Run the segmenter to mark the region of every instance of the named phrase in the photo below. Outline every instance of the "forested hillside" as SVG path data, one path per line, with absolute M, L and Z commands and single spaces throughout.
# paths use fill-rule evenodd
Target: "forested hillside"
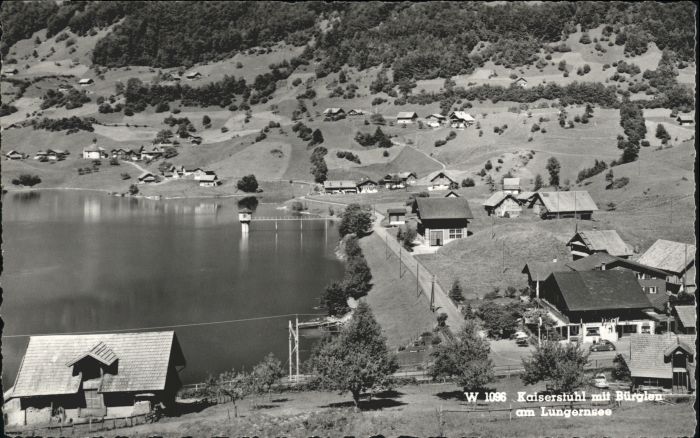
M 395 82 L 404 78 L 418 80 L 468 73 L 488 60 L 510 67 L 536 63 L 540 49 L 566 51 L 566 47 L 548 47 L 575 32 L 578 25 L 583 31 L 603 25 L 611 43 L 624 47 L 626 53 L 637 55 L 644 53 L 651 41 L 660 48 L 673 50 L 680 59 L 689 60 L 694 56 L 694 6 L 692 2 L 663 3 L 659 2 L 563 2 L 534 5 L 519 3 L 498 4 L 465 2 L 397 3 L 326 3 L 320 2 L 286 3 L 232 2 L 84 2 L 70 1 L 57 5 L 51 2 L 10 2 L 2 7 L 3 39 L 1 50 L 4 56 L 12 44 L 46 27 L 48 37 L 66 29 L 81 35 L 124 20 L 98 42 L 92 54 L 94 63 L 107 66 L 146 65 L 158 67 L 173 67 L 220 59 L 240 51 L 284 41 L 297 46 L 311 44 L 319 61 L 316 74 L 320 77 L 340 70 L 344 64 L 361 69 L 381 65 L 393 68 Z

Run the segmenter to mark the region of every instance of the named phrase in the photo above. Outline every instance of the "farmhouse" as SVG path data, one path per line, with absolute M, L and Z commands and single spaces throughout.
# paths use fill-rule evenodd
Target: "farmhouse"
M 520 178 L 503 178 L 503 191 L 517 196 L 521 191 Z
M 623 270 L 630 271 L 634 273 L 643 292 L 649 295 L 661 295 L 666 296 L 666 273 L 658 269 L 624 258 L 616 257 L 605 252 L 598 252 L 586 257 L 580 258 L 572 262 L 569 262 L 565 265 L 572 270 L 576 271 L 607 270 Z M 656 297 L 649 297 L 655 301 Z M 662 307 L 665 307 L 665 302 Z
M 675 305 L 672 310 L 672 314 L 674 318 L 675 326 L 675 332 L 681 334 L 696 335 L 696 305 Z
M 208 171 L 200 168 L 195 168 L 190 171 L 190 173 L 195 181 L 200 181 L 209 175 L 211 175 L 216 174 L 212 171 Z
M 563 218 L 574 218 L 586 220 L 591 220 L 593 211 L 599 210 L 587 191 L 570 191 L 562 192 L 558 191 L 556 192 L 536 192 L 534 196 L 530 199 L 528 208 L 532 208 L 534 212 L 544 219 Z
M 463 111 L 452 111 L 448 117 L 450 121 L 450 126 L 453 128 L 464 128 L 470 126 L 475 123 L 475 119 L 469 114 Z
M 473 216 L 468 203 L 466 199 L 458 197 L 459 198 L 416 198 L 413 205 L 414 212 L 418 214 L 418 233 L 423 236 L 424 241 L 432 247 L 441 246 L 454 240 L 467 237 L 467 229 L 469 221 Z
M 630 272 L 615 270 L 585 271 L 553 272 L 541 286 L 538 300 L 556 323 L 556 330 L 565 339 L 577 338 L 578 342 L 590 342 L 602 340 L 616 341 L 621 337 L 636 333 L 654 333 L 654 322 L 644 311 L 653 307 L 641 288 L 634 274 Z
M 157 159 L 163 156 L 163 149 L 157 146 L 154 146 L 150 151 L 142 150 L 141 152 L 140 159 L 143 160 L 152 160 Z
M 190 80 L 192 80 L 200 78 L 203 75 L 198 71 L 193 71 L 186 73 L 185 77 Z
M 380 180 L 380 184 L 385 186 L 388 189 L 402 189 L 407 187 L 405 186 L 411 186 L 416 184 L 417 178 L 416 174 L 413 172 L 402 172 L 394 174 L 388 174 Z
M 93 144 L 83 149 L 82 154 L 82 159 L 88 159 L 92 160 L 96 159 L 107 158 L 108 155 L 103 147 L 99 147 L 95 144 Z M 47 153 L 48 156 L 48 150 Z
M 525 78 L 521 77 L 519 77 L 513 81 L 512 84 L 519 87 L 524 88 L 525 88 L 528 86 L 528 82 Z
M 498 217 L 507 217 L 505 218 L 517 217 L 521 214 L 522 208 L 513 195 L 504 191 L 497 191 L 492 194 L 483 204 L 486 211 L 489 216 L 494 215 Z
M 157 180 L 155 176 L 152 173 L 146 172 L 140 175 L 138 179 L 139 183 L 147 184 L 148 183 L 153 183 L 157 182 Z
M 695 259 L 696 247 L 695 245 L 659 239 L 638 259 L 639 263 L 661 270 L 667 273 L 667 281 L 669 290 L 673 292 L 685 291 L 689 293 L 694 293 L 696 288 L 695 281 L 696 270 L 695 267 Z
M 428 125 L 429 126 L 433 128 L 437 128 L 445 124 L 447 120 L 447 117 L 436 113 L 437 114 L 432 114 L 426 117 L 426 121 Z
M 429 183 L 428 190 L 448 190 L 452 186 L 457 184 L 456 180 L 452 178 L 444 171 L 439 171 L 433 176 L 429 178 Z
M 187 364 L 174 331 L 157 332 L 77 335 L 31 336 L 17 375 L 14 385 L 5 395 L 6 404 L 3 408 L 8 425 L 25 425 L 44 424 L 58 416 L 63 424 L 89 418 L 120 418 L 148 413 L 157 403 L 172 406 L 181 384 L 178 373 Z
M 358 116 L 363 115 L 365 114 L 364 110 L 360 109 L 351 109 L 348 113 L 347 112 L 348 116 Z
M 220 181 L 215 173 L 211 172 L 204 175 L 200 177 L 199 182 L 199 186 L 202 187 L 215 187 L 221 184 L 221 181 Z
M 78 83 L 82 86 L 88 86 L 93 84 L 94 82 L 95 81 L 91 78 L 82 78 L 84 79 L 80 79 Z
M 54 161 L 60 161 L 64 159 L 68 154 L 68 152 L 63 150 L 59 150 L 47 149 L 46 154 L 46 156 L 49 160 Z M 106 151 L 105 153 L 103 149 L 102 151 L 103 157 L 106 157 Z
M 345 111 L 341 108 L 326 108 L 323 112 L 324 117 L 325 116 L 333 116 L 344 115 Z
M 677 117 L 676 122 L 677 120 L 678 124 L 682 126 L 687 125 L 691 125 L 695 123 L 694 119 L 691 115 L 681 114 Z
M 628 365 L 632 379 L 633 389 L 640 390 L 646 387 L 664 388 L 675 393 L 687 393 L 695 391 L 696 350 L 695 346 L 696 340 L 696 335 L 679 335 L 670 333 L 660 335 L 648 334 L 638 334 L 630 337 L 630 359 Z
M 406 208 L 390 208 L 387 210 L 387 214 L 389 221 L 389 225 L 401 225 L 405 224 L 406 220 Z
M 354 181 L 346 180 L 340 180 L 332 181 L 328 180 L 323 183 L 324 188 L 324 192 L 328 194 L 337 194 L 358 193 L 358 189 L 357 185 Z
M 377 193 L 378 191 L 378 186 L 376 182 L 370 179 L 366 179 L 357 184 L 357 189 L 359 193 Z
M 604 252 L 611 255 L 622 258 L 629 258 L 633 253 L 631 248 L 623 241 L 615 230 L 591 230 L 589 231 L 579 231 L 569 240 L 567 244 L 570 248 L 573 259 L 576 260 L 590 255 L 595 253 Z
M 397 124 L 410 124 L 415 122 L 418 117 L 417 113 L 415 112 L 399 112 L 396 119 L 397 119 Z
M 20 160 L 25 158 L 25 155 L 15 150 L 11 150 L 6 154 L 5 155 L 8 160 Z

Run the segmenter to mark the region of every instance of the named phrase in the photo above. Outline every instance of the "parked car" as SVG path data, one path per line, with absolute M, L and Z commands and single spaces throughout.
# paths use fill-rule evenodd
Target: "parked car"
M 592 381 L 592 385 L 597 388 L 604 389 L 610 388 L 606 378 L 605 374 L 601 373 L 598 373 L 593 377 Z
M 525 347 L 529 346 L 529 342 L 528 338 L 518 338 L 516 341 L 516 345 L 521 347 Z
M 590 350 L 590 352 L 611 351 L 615 351 L 616 349 L 613 343 L 607 340 L 601 340 L 596 343 L 591 345 Z

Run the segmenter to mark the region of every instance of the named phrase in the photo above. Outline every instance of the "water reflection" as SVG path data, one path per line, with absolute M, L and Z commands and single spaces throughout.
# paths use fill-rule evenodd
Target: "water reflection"
M 16 192 L 12 194 L 13 201 L 18 202 L 27 202 L 38 201 L 42 194 L 38 191 L 29 191 L 27 192 Z

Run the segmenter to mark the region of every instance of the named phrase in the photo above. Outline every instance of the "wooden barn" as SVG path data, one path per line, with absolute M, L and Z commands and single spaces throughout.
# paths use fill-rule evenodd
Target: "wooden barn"
M 474 124 L 475 120 L 471 115 L 463 111 L 452 111 L 448 116 L 451 128 L 459 128 L 457 129 L 465 128 Z
M 418 118 L 418 116 L 416 112 L 399 112 L 396 119 L 397 124 L 411 124 L 415 122 Z
M 556 192 L 536 192 L 529 201 L 528 208 L 532 208 L 534 213 L 545 219 L 574 218 L 588 220 L 592 218 L 593 212 L 599 210 L 587 191 L 558 191 Z
M 424 240 L 431 246 L 441 246 L 454 240 L 467 237 L 467 228 L 470 219 L 474 218 L 466 199 L 460 197 L 454 198 L 440 197 L 442 198 L 416 198 L 413 205 L 414 212 L 418 214 L 418 233 L 422 235 Z
M 519 216 L 522 210 L 522 208 L 515 197 L 511 194 L 503 191 L 497 191 L 492 194 L 483 204 L 486 211 L 489 216 L 494 215 L 498 217 L 505 217 L 510 218 Z
M 387 211 L 388 220 L 390 225 L 402 225 L 406 223 L 406 208 L 389 208 Z
M 520 178 L 503 178 L 503 191 L 517 196 L 521 191 L 521 182 Z
M 54 422 L 70 422 L 85 421 L 89 418 L 119 418 L 148 413 L 155 404 L 162 404 L 166 407 L 174 406 L 176 393 L 182 387 L 178 374 L 186 364 L 184 356 L 174 331 L 158 332 L 70 335 L 31 336 L 12 389 L 5 394 L 4 416 L 8 425 L 30 425 Z
M 692 393 L 695 389 L 696 380 L 695 376 L 696 364 L 696 335 L 679 335 L 670 333 L 660 335 L 648 334 L 638 334 L 630 337 L 630 359 L 628 363 L 634 390 L 642 390 L 650 387 L 670 390 L 674 393 Z
M 569 240 L 567 244 L 570 248 L 571 254 L 574 260 L 586 257 L 592 254 L 602 252 L 621 258 L 629 258 L 633 253 L 632 249 L 623 241 L 615 230 L 591 230 L 587 231 L 579 231 Z
M 339 194 L 358 193 L 358 189 L 357 185 L 355 181 L 345 180 L 328 180 L 323 183 L 324 192 L 327 194 Z

